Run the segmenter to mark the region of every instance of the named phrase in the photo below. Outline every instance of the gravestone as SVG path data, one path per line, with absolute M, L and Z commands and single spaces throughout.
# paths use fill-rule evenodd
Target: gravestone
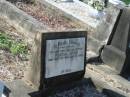
M 110 66 L 119 72 L 119 74 L 123 73 L 127 73 L 128 74 L 130 67 L 129 62 L 130 64 L 129 53 L 129 44 L 130 28 L 130 9 L 126 8 L 124 9 L 123 10 L 117 25 L 114 26 L 117 26 L 113 28 L 116 28 L 112 31 L 114 31 L 113 33 L 113 37 L 111 37 L 111 41 L 108 45 L 107 44 L 104 48 L 101 56 L 104 63 Z
M 33 59 L 31 69 L 29 75 L 26 77 L 30 78 L 30 81 L 34 83 L 35 87 L 36 86 L 41 88 L 39 89 L 56 87 L 58 86 L 76 81 L 82 79 L 85 73 L 86 55 L 86 48 L 87 42 L 86 44 L 87 38 L 87 36 L 86 31 L 67 31 L 65 32 L 57 32 L 39 33 L 39 34 L 36 38 L 34 44 L 35 44 L 34 48 Z
M 86 58 L 85 60 L 86 54 L 86 32 L 80 32 L 74 31 L 76 32 L 67 32 L 51 33 L 44 35 L 43 34 L 42 45 L 42 66 L 42 81 L 44 86 L 45 84 L 45 88 L 52 87 L 62 84 L 67 83 L 81 79 L 84 75 L 85 71 L 85 66 Z

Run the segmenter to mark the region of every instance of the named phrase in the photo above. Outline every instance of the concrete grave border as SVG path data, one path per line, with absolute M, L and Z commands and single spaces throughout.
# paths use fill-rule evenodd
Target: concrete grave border
M 126 96 L 124 97 L 130 97 L 130 82 L 119 75 L 117 71 L 116 71 L 110 67 L 104 64 L 97 65 L 87 64 L 86 70 L 86 74 L 85 76 L 86 78 L 90 77 L 94 83 L 96 87 L 102 91 L 105 89 L 107 89 L 119 94 L 123 96 L 120 97 Z M 115 96 L 118 97 L 118 96 L 119 95 Z M 110 95 L 112 95 L 111 93 Z

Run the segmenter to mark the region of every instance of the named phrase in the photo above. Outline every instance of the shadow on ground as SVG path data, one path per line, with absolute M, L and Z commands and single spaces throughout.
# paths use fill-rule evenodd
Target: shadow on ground
M 107 89 L 103 89 L 103 93 L 107 95 L 109 97 L 126 97 L 122 95 L 111 90 Z
M 81 81 L 78 81 L 72 84 L 70 84 L 62 86 L 58 86 L 57 88 L 50 89 L 47 91 L 42 92 L 44 91 L 38 91 L 30 93 L 29 92 L 30 97 L 54 97 L 51 95 L 53 95 L 58 92 L 61 92 L 73 89 L 73 88 L 82 86 L 83 85 L 89 85 L 89 86 L 94 88 L 96 91 L 96 88 L 91 79 L 90 78 L 86 79 L 86 78 Z M 103 96 L 97 96 L 100 97 L 126 97 L 122 95 L 111 90 L 107 89 L 103 89 L 102 92 Z M 95 96 L 89 95 L 91 96 L 86 96 L 89 97 L 97 97 Z M 83 96 L 79 96 L 75 95 L 78 97 L 82 97 Z M 53 96 L 56 97 L 60 97 L 58 96 Z M 64 95 L 60 96 L 61 97 Z M 66 95 L 65 97 L 67 97 Z
M 30 93 L 28 94 L 32 97 L 44 97 L 42 96 L 47 97 L 49 97 L 47 96 L 53 95 L 58 92 L 61 92 L 73 89 L 74 88 L 79 87 L 83 85 L 89 86 L 95 88 L 95 87 L 91 79 L 89 78 L 84 78 L 83 80 L 75 82 L 75 83 L 66 84 L 62 86 L 58 86 L 57 88 L 49 89 L 45 91 L 46 90 L 42 91 L 38 91 Z

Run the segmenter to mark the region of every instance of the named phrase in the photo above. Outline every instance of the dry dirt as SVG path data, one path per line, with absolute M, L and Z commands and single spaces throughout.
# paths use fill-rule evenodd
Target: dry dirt
M 6 81 L 10 81 L 18 79 L 22 79 L 24 76 L 24 72 L 29 63 L 29 56 L 28 54 L 26 58 L 22 57 L 20 56 L 22 55 L 14 55 L 9 51 L 5 49 L 0 48 L 0 80 Z M 4 32 L 8 35 L 14 40 L 16 41 L 20 40 L 24 41 L 24 37 L 22 35 L 18 34 L 18 32 L 13 26 L 9 25 L 9 22 L 8 24 L 5 18 L 0 18 L 0 31 Z
M 16 2 L 15 4 L 18 8 L 22 10 L 28 14 L 32 16 L 40 22 L 44 24 L 45 25 L 46 25 L 53 29 L 52 30 L 56 31 L 54 30 L 58 31 L 56 30 L 64 30 L 68 29 L 66 30 L 70 29 L 81 28 L 80 26 L 74 23 L 70 20 L 63 16 L 59 15 L 59 14 L 54 12 L 52 13 L 53 12 L 48 12 L 48 9 L 44 6 L 40 7 L 42 6 L 37 3 L 35 4 L 27 4 L 20 2 Z

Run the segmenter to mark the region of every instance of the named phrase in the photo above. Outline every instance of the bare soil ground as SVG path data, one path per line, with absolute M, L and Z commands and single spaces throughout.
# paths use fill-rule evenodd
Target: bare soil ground
M 54 13 L 48 12 L 48 11 L 46 7 L 45 6 L 41 6 L 41 5 L 37 3 L 33 4 L 28 4 L 20 2 L 16 2 L 15 4 L 18 8 L 22 10 L 28 14 L 32 16 L 40 22 L 44 24 L 45 25 L 46 25 L 53 29 L 52 30 L 56 31 L 54 30 L 58 31 L 56 30 L 64 30 L 68 29 L 67 30 L 69 29 L 80 28 L 80 26 L 74 23 L 65 17 L 58 14 L 59 13 L 52 12 Z
M 18 79 L 22 79 L 24 76 L 24 72 L 29 63 L 29 56 L 28 54 L 26 58 L 25 58 L 20 55 L 13 55 L 10 51 L 6 49 L 0 48 L 0 80 L 6 81 L 10 81 Z M 18 31 L 12 26 L 8 24 L 4 18 L 0 18 L 0 31 L 4 32 L 14 40 L 16 41 L 20 40 L 24 41 L 24 37 L 22 35 L 18 34 Z

